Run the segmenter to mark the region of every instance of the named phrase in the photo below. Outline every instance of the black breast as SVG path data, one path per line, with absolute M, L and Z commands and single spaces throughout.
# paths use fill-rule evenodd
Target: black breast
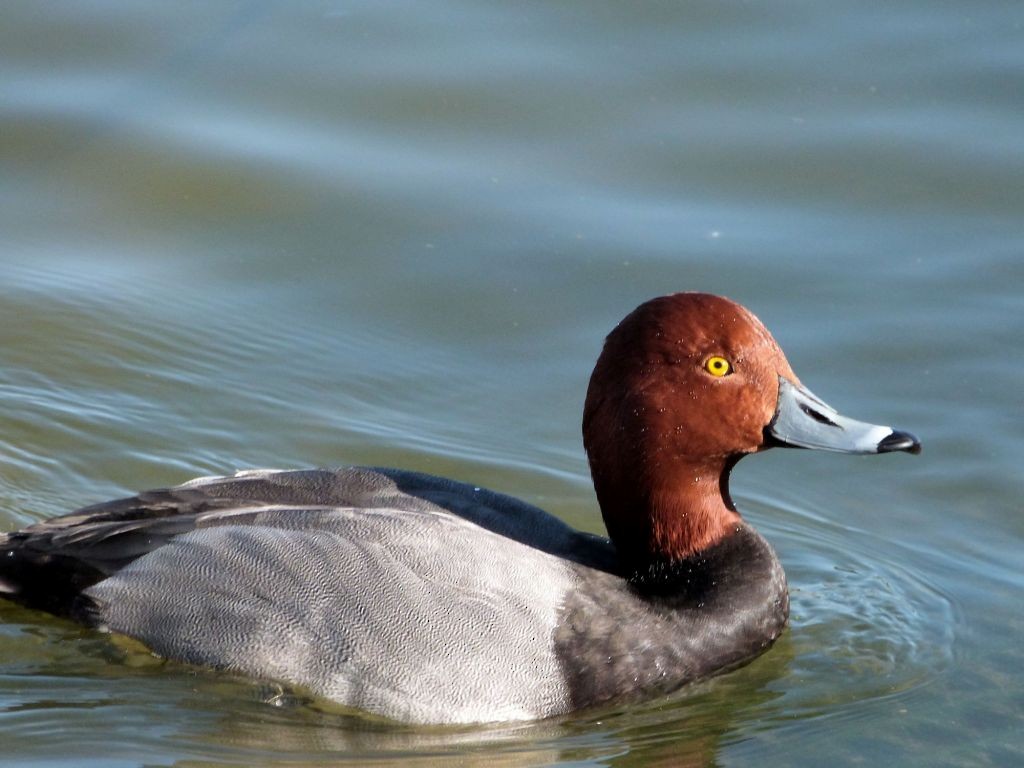
M 568 597 L 556 630 L 556 648 L 575 708 L 620 698 L 665 693 L 689 683 L 744 664 L 768 649 L 784 628 L 788 615 L 788 595 L 784 573 L 772 548 L 755 530 L 744 524 L 733 535 L 694 557 L 672 563 L 657 563 L 631 580 L 596 571 L 580 571 L 580 589 Z

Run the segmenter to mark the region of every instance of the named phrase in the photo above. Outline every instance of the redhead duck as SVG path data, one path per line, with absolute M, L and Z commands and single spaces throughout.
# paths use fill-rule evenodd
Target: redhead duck
M 662 694 L 751 660 L 772 645 L 789 619 L 785 574 L 771 546 L 743 520 L 728 494 L 729 473 L 740 457 L 777 445 L 865 454 L 921 449 L 911 434 L 844 418 L 801 385 L 772 336 L 752 313 L 726 298 L 698 293 L 681 293 L 650 300 L 629 314 L 608 336 L 591 378 L 583 415 L 583 438 L 609 539 L 577 531 L 541 510 L 500 493 L 416 472 L 379 468 L 297 471 L 246 471 L 230 477 L 212 477 L 95 505 L 0 536 L 0 596 L 139 640 L 162 657 L 294 684 L 353 709 L 411 723 L 460 723 L 541 718 L 614 700 Z

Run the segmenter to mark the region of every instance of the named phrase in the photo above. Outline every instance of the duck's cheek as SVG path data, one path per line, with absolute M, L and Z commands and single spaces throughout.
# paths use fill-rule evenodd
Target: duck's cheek
M 754 403 L 737 388 L 722 386 L 704 400 L 701 408 L 693 414 L 693 419 L 684 437 L 689 453 L 699 452 L 705 456 L 724 456 L 757 451 L 762 441 L 762 417 Z
M 750 411 L 744 421 L 741 429 L 737 433 L 738 439 L 733 453 L 754 453 L 763 450 L 765 446 L 764 425 L 767 423 L 763 415 Z
M 763 386 L 747 386 L 737 395 L 730 411 L 730 417 L 724 425 L 722 438 L 725 445 L 724 453 L 736 454 L 757 452 L 764 448 L 764 428 L 770 421 L 774 413 L 774 407 L 766 406 L 763 394 Z

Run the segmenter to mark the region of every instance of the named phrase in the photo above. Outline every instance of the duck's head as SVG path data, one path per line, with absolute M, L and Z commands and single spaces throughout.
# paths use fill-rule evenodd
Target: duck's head
M 742 456 L 780 445 L 860 454 L 920 450 L 920 442 L 908 433 L 845 418 L 802 386 L 773 337 L 752 313 L 729 299 L 702 293 L 679 293 L 650 300 L 633 311 L 609 334 L 590 380 L 582 428 L 595 487 L 609 533 L 627 568 L 643 568 L 652 561 L 682 559 L 718 542 L 736 528 L 739 518 L 728 492 L 729 471 Z

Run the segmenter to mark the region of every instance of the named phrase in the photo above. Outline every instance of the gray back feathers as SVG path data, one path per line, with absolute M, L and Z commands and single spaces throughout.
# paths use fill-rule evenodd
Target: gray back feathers
M 136 638 L 166 657 L 297 683 L 337 702 L 400 720 L 412 722 L 467 722 L 538 717 L 566 710 L 570 704 L 553 646 L 559 608 L 576 580 L 566 561 L 474 524 L 422 498 L 399 491 L 393 479 L 375 472 L 353 469 L 342 480 L 353 506 L 323 506 L 324 500 L 339 496 L 324 485 L 340 480 L 334 473 L 264 473 L 224 480 L 194 481 L 184 487 L 213 495 L 239 496 L 239 484 L 250 484 L 248 495 L 295 503 L 309 493 L 320 503 L 300 509 L 277 502 L 199 514 L 195 530 L 177 536 L 87 590 L 102 625 Z M 463 498 L 462 508 L 478 507 L 477 517 L 498 512 L 490 505 L 473 502 L 480 492 L 448 482 L 434 492 Z M 541 516 L 516 533 L 544 538 L 544 525 L 558 532 L 561 523 L 536 509 Z M 524 523 L 518 515 L 497 515 L 506 527 Z M 406 475 L 405 481 L 426 479 L 422 476 Z M 573 534 L 565 527 L 566 547 Z

